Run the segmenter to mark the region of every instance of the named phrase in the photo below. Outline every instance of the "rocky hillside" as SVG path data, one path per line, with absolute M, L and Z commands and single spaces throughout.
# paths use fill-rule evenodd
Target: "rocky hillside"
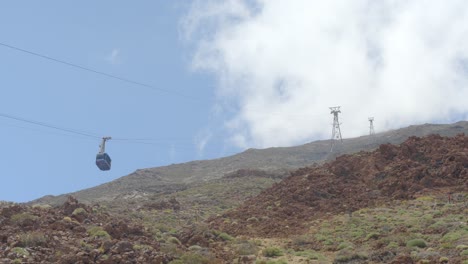
M 383 144 L 374 152 L 362 152 L 338 157 L 335 161 L 311 168 L 303 168 L 293 172 L 291 176 L 269 188 L 256 197 L 250 199 L 238 208 L 211 219 L 211 226 L 231 234 L 265 237 L 279 237 L 296 235 L 308 230 L 313 220 L 327 218 L 327 216 L 342 213 L 351 213 L 359 209 L 389 204 L 397 200 L 411 199 L 427 192 L 431 193 L 443 191 L 455 196 L 468 190 L 468 137 L 463 135 L 452 137 L 442 137 L 438 135 L 431 135 L 423 138 L 411 137 L 400 145 Z
M 94 202 L 111 201 L 117 200 L 122 197 L 130 197 L 139 198 L 154 194 L 171 193 L 186 189 L 188 185 L 220 179 L 241 169 L 250 169 L 261 170 L 268 173 L 288 175 L 285 171 L 299 168 L 332 159 L 342 154 L 356 153 L 362 150 L 370 150 L 386 143 L 399 144 L 411 136 L 422 136 L 432 134 L 438 134 L 444 136 L 453 136 L 460 133 L 468 133 L 468 122 L 459 122 L 454 124 L 444 125 L 434 125 L 428 124 L 409 127 L 377 134 L 372 138 L 366 136 L 344 140 L 342 144 L 335 148 L 334 153 L 329 152 L 330 144 L 328 140 L 309 143 L 302 146 L 261 149 L 251 149 L 233 156 L 212 160 L 196 161 L 155 168 L 141 169 L 129 175 L 99 186 L 76 192 L 71 194 L 81 201 L 90 203 Z M 64 203 L 68 194 L 57 196 L 47 196 L 32 202 L 58 205 Z
M 251 254 L 259 251 L 259 247 L 252 242 L 245 239 L 237 239 L 227 234 L 208 228 L 201 218 L 199 222 L 188 225 L 179 224 L 176 228 L 170 229 L 165 226 L 167 219 L 163 220 L 159 218 L 170 213 L 177 213 L 182 210 L 178 201 L 173 199 L 163 203 L 154 203 L 125 214 L 117 214 L 107 210 L 104 206 L 97 204 L 91 206 L 81 203 L 70 195 L 64 204 L 55 207 L 47 206 L 31 206 L 22 204 L 4 203 L 0 204 L 0 263 L 10 264 L 23 263 L 59 263 L 64 264 L 87 263 L 99 263 L 103 264 L 120 263 L 144 263 L 173 264 L 200 263 L 213 264 L 236 263 L 242 264 L 265 263 L 256 261 L 257 256 Z
M 30 207 L 23 205 L 9 205 L 0 210 L 0 263 L 114 263 L 138 260 L 140 263 L 153 261 L 168 263 L 172 257 L 160 252 L 160 243 L 152 239 L 152 235 L 140 225 L 128 221 L 118 220 L 105 213 L 101 213 L 98 206 L 92 207 L 82 204 L 70 197 L 60 208 L 42 207 Z

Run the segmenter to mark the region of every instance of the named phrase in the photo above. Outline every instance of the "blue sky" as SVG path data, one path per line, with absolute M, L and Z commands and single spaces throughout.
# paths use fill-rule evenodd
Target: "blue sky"
M 447 123 L 468 119 L 468 2 L 461 0 L 380 0 L 343 1 L 275 0 L 73 1 L 42 1 L 5 1 L 0 6 L 0 200 L 27 201 L 49 194 L 55 195 L 84 189 L 124 176 L 138 169 L 225 156 L 250 148 L 290 146 L 330 137 L 332 120 L 328 107 L 341 106 L 341 131 L 344 138 L 368 134 L 368 117 L 373 117 L 376 132 L 424 123 Z M 94 163 L 101 135 L 130 140 L 110 140 L 106 149 L 113 160 L 112 171 L 100 172 Z M 5 44 L 128 80 L 124 81 L 83 70 L 9 48 Z M 8 115 L 95 135 L 88 137 L 18 121 L 1 115 Z
M 180 40 L 180 18 L 188 7 L 185 1 L 86 1 L 82 2 L 58 1 L 7 1 L 0 5 L 0 42 L 103 72 L 151 85 L 154 89 L 142 87 L 74 68 L 0 46 L 0 113 L 102 136 L 112 136 L 117 138 L 150 139 L 141 143 L 133 141 L 110 141 L 107 145 L 107 151 L 113 159 L 113 169 L 108 172 L 100 172 L 94 163 L 100 140 L 68 133 L 0 117 L 0 173 L 1 177 L 0 200 L 26 201 L 50 194 L 60 194 L 94 186 L 128 174 L 137 169 L 165 165 L 197 159 L 218 157 L 239 149 L 224 145 L 222 132 L 203 152 L 198 151 L 195 142 L 206 126 L 217 127 L 217 122 L 210 113 L 214 98 L 214 80 L 205 74 L 190 70 L 191 51 L 189 45 Z

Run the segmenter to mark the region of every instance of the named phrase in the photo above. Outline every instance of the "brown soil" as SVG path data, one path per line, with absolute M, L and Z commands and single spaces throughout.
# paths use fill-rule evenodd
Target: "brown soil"
M 360 152 L 356 154 L 340 156 L 334 161 L 318 167 L 300 169 L 292 173 L 288 178 L 264 191 L 258 196 L 248 200 L 240 207 L 208 220 L 211 226 L 234 235 L 242 235 L 262 237 L 281 237 L 299 234 L 307 229 L 310 221 L 320 218 L 326 219 L 328 215 L 346 212 L 351 212 L 361 208 L 391 203 L 395 200 L 410 199 L 425 192 L 443 191 L 447 190 L 454 193 L 468 190 L 468 137 L 461 135 L 452 138 L 435 135 L 431 135 L 423 138 L 412 137 L 398 146 L 388 144 L 382 145 L 373 152 Z

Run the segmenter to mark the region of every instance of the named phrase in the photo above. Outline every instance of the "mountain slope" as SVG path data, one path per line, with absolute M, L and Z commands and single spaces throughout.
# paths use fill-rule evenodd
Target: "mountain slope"
M 139 197 L 156 193 L 170 193 L 185 189 L 190 184 L 219 179 L 228 174 L 240 169 L 254 169 L 277 173 L 295 169 L 334 158 L 342 154 L 354 153 L 363 150 L 371 150 L 384 143 L 399 144 L 410 136 L 422 136 L 430 134 L 439 134 L 445 136 L 453 136 L 460 133 L 468 133 L 468 122 L 459 122 L 454 124 L 444 125 L 434 125 L 428 124 L 409 127 L 377 134 L 372 138 L 365 136 L 343 140 L 343 144 L 338 144 L 333 153 L 329 152 L 330 144 L 329 140 L 313 142 L 299 146 L 262 149 L 250 149 L 244 152 L 228 157 L 210 160 L 197 161 L 154 168 L 142 169 L 113 181 L 91 188 L 72 193 L 70 194 L 85 202 L 112 201 L 122 196 L 131 197 Z M 32 202 L 37 203 L 60 204 L 66 200 L 66 195 L 47 196 Z
M 320 166 L 300 169 L 292 173 L 289 177 L 246 202 L 240 207 L 211 220 L 212 227 L 237 235 L 269 237 L 296 235 L 307 230 L 313 220 L 326 217 L 328 215 L 355 211 L 361 208 L 372 207 L 379 205 L 388 204 L 396 200 L 409 199 L 427 192 L 446 191 L 453 194 L 466 192 L 468 188 L 468 136 L 460 135 L 453 137 L 442 137 L 438 135 L 431 135 L 423 138 L 411 137 L 399 146 L 387 144 L 382 145 L 376 150 L 372 152 L 362 152 L 338 157 L 335 161 Z

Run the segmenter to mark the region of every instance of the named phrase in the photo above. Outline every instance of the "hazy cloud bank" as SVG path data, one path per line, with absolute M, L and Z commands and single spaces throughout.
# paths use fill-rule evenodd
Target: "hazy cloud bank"
M 313 139 L 325 139 L 330 137 L 332 117 L 329 112 L 328 106 L 342 106 L 342 130 L 344 138 L 368 133 L 368 116 L 375 116 L 376 132 L 411 124 L 426 122 L 448 122 L 467 117 L 468 105 L 468 1 L 409 0 L 355 1 L 265 0 L 194 1 L 191 9 L 181 23 L 187 41 L 195 45 L 193 64 L 194 69 L 211 72 L 219 79 L 218 94 L 224 110 L 233 117 L 226 121 L 226 126 L 232 133 L 232 140 L 239 146 L 269 147 L 296 144 Z

